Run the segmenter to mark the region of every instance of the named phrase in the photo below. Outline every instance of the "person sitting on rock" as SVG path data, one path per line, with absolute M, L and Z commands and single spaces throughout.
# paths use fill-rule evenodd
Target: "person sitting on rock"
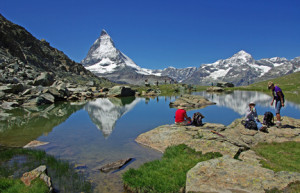
M 179 106 L 176 112 L 175 113 L 175 124 L 180 125 L 190 125 L 192 120 L 191 119 L 191 118 L 187 116 L 186 109 L 185 111 L 184 107 Z
M 245 117 L 246 124 L 249 123 L 251 121 L 255 122 L 256 126 L 257 126 L 256 129 L 258 129 L 260 131 L 266 132 L 267 127 L 262 125 L 263 124 L 259 121 L 256 109 L 255 108 L 255 104 L 254 102 L 250 102 L 249 104 L 249 108 L 247 110 Z M 244 126 L 248 127 L 246 125 Z

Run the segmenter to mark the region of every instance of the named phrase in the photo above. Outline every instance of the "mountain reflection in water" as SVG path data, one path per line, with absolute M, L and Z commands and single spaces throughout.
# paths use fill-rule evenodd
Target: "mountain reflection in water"
M 88 113 L 92 121 L 97 127 L 98 129 L 102 131 L 104 137 L 107 138 L 112 132 L 118 119 L 134 108 L 134 107 L 141 99 L 137 99 L 133 97 L 127 97 L 123 98 L 100 98 L 93 101 L 88 102 L 84 107 L 84 108 Z
M 200 95 L 208 99 L 213 102 L 215 102 L 217 106 L 220 106 L 229 108 L 241 115 L 245 115 L 245 111 L 248 106 L 249 102 L 254 102 L 255 104 L 261 108 L 272 108 L 270 109 L 271 111 L 273 107 L 270 104 L 272 100 L 272 97 L 266 94 L 260 92 L 250 91 L 232 91 L 234 92 L 226 93 L 217 93 L 201 92 L 193 93 L 199 95 Z M 286 100 L 285 105 L 291 107 L 295 108 L 300 109 L 300 105 Z

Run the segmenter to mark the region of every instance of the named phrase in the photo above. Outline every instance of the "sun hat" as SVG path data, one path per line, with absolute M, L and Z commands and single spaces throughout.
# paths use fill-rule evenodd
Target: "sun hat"
M 254 102 L 250 102 L 249 105 L 254 105 L 255 107 L 255 103 Z
M 269 81 L 268 84 L 268 89 L 270 89 L 272 85 L 273 85 L 275 84 L 271 81 Z

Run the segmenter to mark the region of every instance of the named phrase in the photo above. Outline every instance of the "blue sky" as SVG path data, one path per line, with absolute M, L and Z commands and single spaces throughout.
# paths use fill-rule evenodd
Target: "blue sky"
M 117 48 L 136 62 L 139 66 L 152 69 L 160 69 L 170 66 L 181 68 L 191 66 L 198 66 L 204 63 L 212 63 L 219 59 L 224 59 L 243 49 L 252 55 L 255 59 L 268 58 L 277 56 L 292 59 L 300 55 L 300 0 L 294 0 L 170 0 L 56 0 L 1 0 L 0 13 L 9 20 L 24 27 L 36 37 L 40 39 L 44 38 L 54 47 L 64 52 L 72 59 L 78 62 L 85 57 L 90 47 L 104 29 L 110 34 Z

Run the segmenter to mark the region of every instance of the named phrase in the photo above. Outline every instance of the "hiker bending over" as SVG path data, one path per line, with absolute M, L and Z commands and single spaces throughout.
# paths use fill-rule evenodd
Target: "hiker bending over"
M 254 121 L 256 125 L 258 130 L 263 131 L 267 130 L 266 129 L 266 126 L 263 126 L 260 122 L 258 118 L 257 112 L 255 108 L 255 104 L 254 102 L 250 102 L 249 104 L 249 108 L 247 110 L 245 118 L 246 124 L 248 123 L 246 122 Z
M 175 113 L 175 124 L 180 125 L 190 125 L 191 123 L 191 118 L 187 116 L 186 110 L 184 108 L 179 106 L 176 112 Z
M 268 89 L 270 89 L 272 90 L 272 94 L 273 98 L 271 103 L 271 107 L 273 104 L 275 99 L 275 110 L 277 122 L 276 121 L 276 126 L 279 127 L 281 126 L 281 117 L 280 113 L 281 107 L 284 107 L 284 95 L 282 91 L 279 86 L 274 86 L 274 83 L 270 81 L 268 84 Z

